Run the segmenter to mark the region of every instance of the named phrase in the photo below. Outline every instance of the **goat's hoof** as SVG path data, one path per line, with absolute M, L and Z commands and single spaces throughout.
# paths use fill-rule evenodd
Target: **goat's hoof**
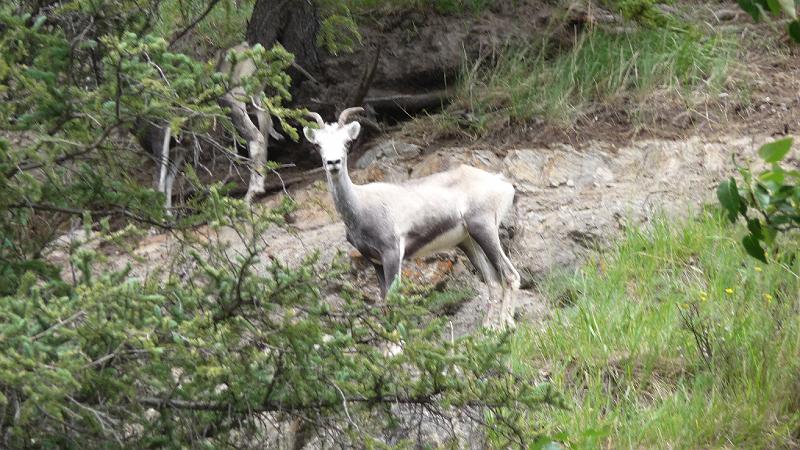
M 508 315 L 501 316 L 497 315 L 487 315 L 483 323 L 483 327 L 486 329 L 498 332 L 511 331 L 515 329 L 516 325 L 514 320 L 512 316 Z
M 493 331 L 502 332 L 504 328 L 504 322 L 498 315 L 490 314 L 484 319 L 482 326 L 485 329 Z
M 381 345 L 382 355 L 383 353 L 384 358 L 392 358 L 398 356 L 402 354 L 404 350 L 403 346 L 404 343 L 401 339 L 400 343 L 388 342 Z

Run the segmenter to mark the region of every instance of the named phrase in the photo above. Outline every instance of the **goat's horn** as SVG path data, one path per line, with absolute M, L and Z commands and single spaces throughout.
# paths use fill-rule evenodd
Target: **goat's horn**
M 309 116 L 315 119 L 315 120 L 321 129 L 325 126 L 325 123 L 322 117 L 318 113 L 314 112 L 308 112 L 308 116 Z
M 342 111 L 339 116 L 338 123 L 341 126 L 345 125 L 346 121 L 351 114 L 359 113 L 364 111 L 364 108 L 360 107 L 351 107 Z

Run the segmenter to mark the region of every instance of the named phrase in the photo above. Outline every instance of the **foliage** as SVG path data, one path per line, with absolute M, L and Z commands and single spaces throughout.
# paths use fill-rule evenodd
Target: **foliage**
M 342 51 L 351 52 L 355 48 L 357 44 L 361 44 L 362 38 L 358 30 L 358 26 L 347 7 L 337 3 L 341 9 L 340 11 L 324 13 L 324 18 L 321 22 L 319 31 L 317 35 L 317 44 L 331 53 L 335 55 Z
M 625 19 L 636 21 L 647 26 L 662 27 L 675 22 L 671 18 L 656 7 L 657 4 L 669 3 L 669 1 L 659 0 L 603 0 L 603 4 L 611 9 L 620 12 Z
M 80 0 L 0 5 L 0 322 L 0 448 L 265 448 L 292 438 L 342 446 L 410 445 L 412 435 L 404 431 L 423 418 L 453 424 L 461 417 L 472 417 L 499 446 L 521 446 L 538 435 L 522 425 L 531 412 L 557 399 L 551 390 L 508 370 L 509 335 L 487 333 L 455 340 L 445 333 L 444 322 L 429 311 L 450 306 L 454 296 L 416 289 L 393 293 L 386 303 L 369 303 L 348 286 L 342 264 L 321 264 L 313 254 L 292 267 L 267 256 L 267 230 L 280 225 L 292 207 L 291 200 L 273 208 L 252 207 L 226 195 L 231 186 L 214 183 L 215 160 L 239 161 L 233 143 L 227 144 L 219 126 L 234 132 L 227 115 L 216 99 L 229 89 L 229 74 L 215 72 L 215 64 L 180 51 L 169 42 L 177 31 L 164 26 L 164 9 L 176 4 L 133 0 Z M 134 141 L 149 125 L 168 125 L 179 140 L 195 143 L 199 155 L 184 171 L 191 194 L 173 211 L 163 211 L 163 196 L 147 186 L 148 156 Z M 280 47 L 267 50 L 257 46 L 243 54 L 227 54 L 228 59 L 252 58 L 260 70 L 243 84 L 248 95 L 263 95 L 262 103 L 292 136 L 288 119 L 297 119 L 303 112 L 287 108 L 290 55 Z M 131 251 L 152 226 L 166 233 L 163 260 L 153 268 Z M 393 431 L 404 438 L 388 440 Z
M 789 20 L 787 26 L 787 33 L 794 41 L 800 43 L 800 20 L 797 13 L 797 8 L 795 0 L 738 0 L 739 6 L 757 21 L 770 16 L 777 17 L 786 16 Z
M 744 233 L 743 227 L 732 228 L 721 214 L 713 210 L 686 221 L 661 219 L 644 229 L 627 229 L 623 238 L 610 249 L 594 255 L 587 264 L 576 271 L 555 275 L 541 285 L 555 316 L 543 327 L 518 330 L 514 340 L 515 369 L 548 378 L 564 395 L 568 408 L 533 416 L 531 423 L 551 435 L 562 433 L 570 448 L 792 448 L 798 445 L 797 401 L 800 390 L 797 378 L 800 349 L 800 323 L 797 319 L 800 264 L 796 242 L 786 241 L 781 262 L 767 266 L 747 257 L 732 234 Z
M 209 134 L 217 123 L 234 132 L 227 115 L 216 102 L 227 87 L 228 74 L 214 73 L 213 65 L 170 50 L 166 41 L 157 35 L 143 32 L 148 25 L 141 23 L 141 14 L 114 16 L 112 25 L 89 18 L 99 10 L 132 8 L 135 2 L 104 0 L 105 4 L 75 2 L 51 9 L 48 16 L 17 15 L 7 8 L 0 10 L 2 59 L 0 70 L 2 78 L 0 117 L 7 136 L 18 140 L 18 145 L 0 144 L 0 228 L 7 239 L 0 251 L 0 260 L 6 261 L 4 276 L 8 282 L 34 266 L 46 267 L 40 256 L 43 249 L 67 218 L 89 210 L 157 225 L 167 221 L 156 193 L 143 187 L 131 174 L 147 157 L 131 139 L 129 132 L 142 133 L 149 124 L 168 124 L 175 135 L 216 142 Z M 284 107 L 289 80 L 283 71 L 292 57 L 279 47 L 268 51 L 258 46 L 248 53 L 261 69 L 244 84 L 252 94 L 258 86 L 269 86 L 262 103 L 285 125 L 283 130 L 291 132 L 284 119 L 302 114 Z M 60 213 L 50 227 L 30 226 L 41 219 L 41 213 Z M 60 25 L 62 21 L 86 26 L 74 36 Z M 225 158 L 236 159 L 235 148 L 214 146 Z M 16 282 L 2 283 L 4 294 L 16 290 Z M 136 29 L 140 32 L 121 32 L 113 27 Z M 34 235 L 47 229 L 48 235 Z
M 214 54 L 215 52 L 230 48 L 244 41 L 246 26 L 252 12 L 256 0 L 218 0 L 198 24 L 184 37 L 174 45 L 175 49 L 197 57 Z M 164 36 L 169 36 L 170 42 L 177 38 L 179 33 L 188 27 L 205 13 L 211 3 L 207 0 L 162 0 L 159 9 L 155 26 L 155 33 Z
M 743 237 L 742 244 L 750 255 L 766 263 L 767 256 L 762 243 L 768 247 L 773 246 L 778 233 L 800 228 L 800 211 L 798 207 L 800 200 L 800 171 L 794 169 L 786 170 L 779 165 L 786 157 L 791 149 L 793 138 L 786 138 L 765 144 L 758 151 L 759 156 L 770 167 L 755 175 L 746 167 L 738 167 L 743 186 L 737 186 L 736 180 L 732 177 L 720 183 L 717 189 L 717 195 L 731 222 L 735 222 L 741 215 L 747 225 L 748 234 Z
M 653 106 L 652 97 L 665 96 L 655 103 L 660 103 L 697 88 L 715 90 L 724 82 L 733 46 L 730 41 L 719 35 L 705 36 L 696 31 L 682 31 L 655 29 L 640 29 L 629 34 L 618 34 L 597 29 L 583 34 L 571 50 L 550 59 L 547 52 L 548 44 L 526 47 L 508 47 L 501 55 L 495 67 L 485 70 L 476 65 L 466 71 L 462 78 L 458 103 L 480 116 L 496 112 L 513 120 L 526 120 L 539 116 L 559 122 L 571 123 L 594 105 L 622 103 L 633 107 L 633 113 Z
M 436 296 L 393 295 L 384 306 L 368 303 L 353 290 L 339 284 L 342 268 L 323 269 L 312 254 L 299 268 L 291 268 L 276 260 L 261 260 L 266 246 L 262 236 L 268 227 L 280 222 L 290 203 L 277 210 L 253 210 L 213 189 L 203 210 L 210 221 L 205 235 L 191 230 L 176 236 L 184 246 L 172 262 L 143 279 L 130 276 L 131 266 L 117 269 L 101 264 L 102 254 L 89 240 L 109 241 L 114 233 L 92 233 L 88 220 L 84 237 L 70 243 L 70 263 L 77 274 L 76 283 L 38 282 L 28 273 L 14 294 L 0 298 L 0 376 L 0 408 L 5 442 L 14 449 L 35 441 L 37 447 L 143 448 L 157 446 L 241 446 L 257 448 L 274 445 L 275 429 L 269 425 L 295 418 L 313 434 L 332 436 L 336 441 L 381 442 L 380 430 L 421 408 L 478 408 L 485 404 L 497 420 L 491 428 L 504 443 L 528 439 L 516 434 L 521 411 L 551 399 L 551 392 L 537 389 L 504 368 L 509 346 L 508 335 L 441 340 L 445 319 L 430 317 L 429 302 Z M 324 298 L 338 290 L 343 304 L 335 309 Z M 402 344 L 402 354 L 392 356 L 384 349 Z M 236 237 L 230 240 L 217 237 L 225 233 Z

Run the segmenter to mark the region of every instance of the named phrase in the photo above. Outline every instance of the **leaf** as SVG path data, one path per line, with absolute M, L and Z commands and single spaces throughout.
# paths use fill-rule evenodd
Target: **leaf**
M 789 23 L 788 27 L 788 31 L 791 38 L 796 42 L 800 43 L 800 20 L 797 19 Z
M 754 187 L 752 193 L 755 200 L 757 208 L 764 209 L 768 207 L 771 201 L 769 192 L 763 185 L 759 184 Z
M 773 183 L 777 185 L 782 185 L 784 181 L 785 177 L 785 172 L 777 165 L 775 165 L 772 170 L 765 171 L 758 176 L 759 180 L 763 182 L 768 182 Z
M 728 217 L 731 222 L 735 222 L 739 211 L 741 202 L 735 180 L 732 177 L 721 182 L 717 189 L 717 195 L 721 205 L 725 208 L 728 213 Z
M 741 8 L 751 16 L 755 21 L 759 21 L 761 17 L 761 11 L 757 5 L 751 0 L 737 0 L 737 2 Z
M 760 221 L 757 219 L 749 219 L 747 222 L 747 227 L 750 232 L 751 236 L 752 236 L 758 240 L 762 240 L 763 238 L 762 230 Z
M 777 0 L 785 13 L 792 19 L 795 20 L 797 19 L 797 12 L 795 6 L 795 0 Z
M 765 144 L 759 149 L 758 153 L 760 157 L 769 163 L 776 163 L 782 160 L 792 147 L 793 139 L 790 137 Z
M 777 236 L 777 231 L 773 228 L 768 226 L 762 228 L 763 240 L 767 246 L 771 246 L 774 242 Z
M 742 244 L 749 255 L 767 264 L 766 256 L 765 252 L 758 241 L 754 236 L 750 235 L 746 235 L 742 240 Z
M 770 11 L 773 15 L 779 15 L 782 9 L 782 7 L 778 0 L 767 0 L 767 4 Z

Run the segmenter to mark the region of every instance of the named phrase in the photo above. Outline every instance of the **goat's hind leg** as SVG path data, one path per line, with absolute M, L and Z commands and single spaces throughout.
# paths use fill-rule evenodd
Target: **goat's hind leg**
M 237 99 L 237 96 L 243 96 L 243 91 L 238 88 L 226 94 L 219 100 L 221 104 L 230 108 L 231 115 L 231 119 L 238 132 L 248 141 L 248 149 L 250 160 L 250 178 L 247 193 L 244 200 L 249 203 L 256 194 L 260 194 L 265 191 L 263 169 L 266 162 L 266 138 L 262 135 L 260 130 L 252 121 L 247 112 L 247 108 L 245 103 Z
M 489 306 L 483 321 L 483 326 L 487 328 L 497 329 L 502 328 L 503 323 L 502 308 L 498 308 L 496 304 L 498 291 L 500 288 L 500 279 L 497 272 L 482 249 L 473 238 L 469 237 L 458 246 L 465 253 L 472 264 L 480 274 L 484 282 L 487 286 Z
M 170 164 L 168 172 L 166 176 L 164 190 L 166 201 L 165 205 L 167 214 L 171 214 L 173 190 L 174 182 L 178 172 L 184 161 L 187 151 L 181 147 L 176 147 L 175 155 L 175 160 Z
M 258 97 L 254 97 L 253 102 L 256 109 L 256 116 L 259 129 L 264 138 L 266 143 L 268 144 L 268 140 L 271 136 L 274 140 L 283 141 L 283 137 L 275 128 L 270 113 L 263 108 L 261 101 Z
M 473 220 L 467 224 L 469 234 L 481 248 L 499 275 L 503 293 L 502 294 L 501 317 L 506 326 L 514 328 L 514 297 L 513 293 L 520 287 L 520 276 L 509 259 L 505 254 L 500 243 L 498 225 L 492 217 Z

